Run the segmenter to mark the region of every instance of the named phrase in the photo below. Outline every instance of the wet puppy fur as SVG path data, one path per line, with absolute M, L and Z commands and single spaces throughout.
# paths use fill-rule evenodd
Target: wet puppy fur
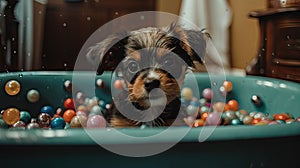
M 195 67 L 195 62 L 202 63 L 206 52 L 206 44 L 207 34 L 202 31 L 192 30 L 186 30 L 176 24 L 172 24 L 163 28 L 150 27 L 128 32 L 122 32 L 111 35 L 101 42 L 90 48 L 87 56 L 88 60 L 92 61 L 98 68 L 97 72 L 101 74 L 105 71 L 117 71 L 122 77 L 124 81 L 124 88 L 118 96 L 113 97 L 113 102 L 111 108 L 106 112 L 105 116 L 107 120 L 112 127 L 137 127 L 144 124 L 148 126 L 165 126 L 176 125 L 176 122 L 180 123 L 185 115 L 185 110 L 181 107 L 180 94 L 180 89 L 183 83 L 187 70 Z M 142 120 L 148 115 L 158 115 L 150 121 Z M 161 89 L 166 96 L 161 95 L 157 88 Z M 160 104 L 164 107 L 162 112 L 159 111 Z M 127 108 L 126 104 L 129 107 L 133 106 L 135 108 Z M 152 114 L 144 114 L 146 113 L 154 113 Z M 123 110 L 120 113 L 119 109 Z M 131 118 L 131 115 L 136 117 Z

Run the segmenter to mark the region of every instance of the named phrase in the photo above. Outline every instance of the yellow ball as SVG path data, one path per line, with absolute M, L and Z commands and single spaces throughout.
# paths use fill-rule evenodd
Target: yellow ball
M 20 111 L 18 109 L 14 108 L 9 108 L 7 109 L 6 109 L 3 113 L 2 117 L 6 124 L 8 125 L 12 125 L 20 120 Z
M 182 89 L 181 94 L 182 98 L 188 101 L 192 100 L 193 96 L 193 92 L 191 88 L 186 87 Z
M 7 82 L 5 86 L 5 90 L 7 94 L 12 96 L 16 95 L 20 92 L 21 88 L 20 83 L 18 81 L 14 80 L 11 80 Z

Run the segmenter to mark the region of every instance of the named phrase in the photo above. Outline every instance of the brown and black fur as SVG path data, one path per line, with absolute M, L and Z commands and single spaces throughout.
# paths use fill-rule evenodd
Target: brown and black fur
M 111 126 L 116 127 L 123 127 L 140 126 L 144 124 L 151 126 L 168 126 L 172 124 L 178 115 L 184 116 L 181 106 L 180 97 L 180 88 L 184 79 L 187 68 L 194 68 L 194 61 L 202 63 L 206 50 L 206 37 L 203 32 L 194 30 L 185 30 L 175 24 L 173 24 L 165 28 L 155 28 L 151 27 L 129 32 L 124 32 L 112 35 L 100 43 L 91 48 L 88 54 L 88 58 L 94 62 L 99 62 L 98 73 L 102 73 L 107 70 L 115 70 L 117 66 L 121 72 L 127 88 L 122 91 L 119 96 L 115 97 L 112 106 L 106 113 L 106 117 Z M 163 112 L 153 121 L 145 123 L 128 119 L 122 114 L 118 110 L 115 103 L 119 103 L 123 105 L 130 102 L 138 109 L 131 112 L 135 114 L 150 107 L 149 100 L 149 92 L 154 88 L 160 88 L 165 92 L 167 100 L 167 104 Z M 142 68 L 144 63 L 153 63 L 153 66 Z M 171 60 L 170 57 L 177 55 L 180 59 Z M 131 72 L 136 66 L 140 69 L 135 73 Z M 170 75 L 169 71 L 175 72 Z

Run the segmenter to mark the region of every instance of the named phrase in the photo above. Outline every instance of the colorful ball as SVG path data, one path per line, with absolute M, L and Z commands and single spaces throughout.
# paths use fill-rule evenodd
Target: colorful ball
M 32 89 L 28 91 L 26 97 L 29 102 L 34 103 L 39 101 L 40 95 L 38 91 L 34 89 Z
M 239 109 L 239 103 L 235 100 L 229 100 L 227 104 L 228 104 L 229 108 L 229 110 L 236 111 Z
M 21 86 L 19 82 L 15 80 L 12 80 L 8 81 L 5 85 L 5 92 L 9 95 L 13 96 L 18 94 L 20 92 L 21 88 Z
M 114 83 L 114 88 L 118 90 L 120 90 L 124 87 L 124 83 L 123 80 L 116 80 Z
M 232 91 L 233 86 L 232 82 L 225 80 L 227 81 L 224 81 L 222 86 L 223 86 L 226 92 L 228 92 Z
M 197 106 L 189 105 L 188 104 L 186 111 L 189 116 L 197 116 L 198 112 L 198 108 L 199 109 Z
M 72 91 L 72 82 L 70 80 L 66 80 L 64 83 L 64 88 L 66 91 L 71 93 Z
M 94 115 L 90 117 L 89 117 L 87 121 L 87 128 L 105 128 L 106 126 L 106 121 L 102 116 L 98 115 Z
M 39 124 L 38 124 L 36 119 L 31 119 L 31 121 L 26 127 L 26 129 L 35 129 L 40 128 Z
M 64 108 L 67 109 L 75 109 L 75 107 L 74 100 L 71 98 L 67 98 L 64 102 Z
M 84 127 L 85 128 L 87 124 L 87 117 L 82 115 L 80 116 L 74 116 L 72 119 L 70 123 L 70 127 L 73 128 L 80 128 Z
M 18 109 L 14 108 L 9 108 L 5 110 L 2 115 L 3 120 L 4 120 L 7 125 L 12 125 L 20 120 L 20 111 Z
M 207 99 L 210 100 L 212 99 L 213 95 L 213 90 L 210 88 L 205 88 L 202 92 L 202 96 Z
M 69 123 L 72 119 L 75 115 L 76 117 L 76 114 L 74 110 L 73 109 L 69 109 L 65 111 L 63 115 L 63 119 L 67 122 Z
M 182 89 L 181 92 L 181 96 L 184 100 L 188 101 L 191 101 L 193 97 L 193 92 L 191 88 L 186 87 Z
M 79 91 L 79 93 L 78 91 L 75 95 L 75 102 L 80 105 L 84 104 L 86 97 L 84 93 Z
M 50 115 L 52 118 L 54 116 L 55 112 L 53 107 L 51 106 L 50 106 L 46 105 L 48 106 L 44 106 L 40 109 L 40 113 L 46 113 Z
M 21 111 L 20 114 L 20 121 L 22 121 L 27 124 L 30 123 L 31 119 L 31 116 L 29 112 L 25 111 Z
M 45 128 L 49 127 L 51 120 L 51 116 L 47 113 L 43 113 L 39 114 L 37 118 L 37 122 L 41 128 Z
M 212 112 L 208 114 L 206 121 L 206 125 L 214 125 L 214 126 L 222 124 L 221 123 L 221 114 L 218 112 Z
M 55 118 L 52 120 L 50 125 L 51 129 L 64 129 L 66 124 L 65 120 L 62 118 L 58 117 L 56 118 Z

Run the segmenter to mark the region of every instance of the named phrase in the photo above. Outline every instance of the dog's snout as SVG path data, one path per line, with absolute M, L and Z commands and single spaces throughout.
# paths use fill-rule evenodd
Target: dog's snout
M 149 92 L 153 89 L 155 88 L 159 88 L 160 86 L 160 81 L 156 79 L 152 80 L 146 80 L 144 84 L 144 86 L 147 92 Z

